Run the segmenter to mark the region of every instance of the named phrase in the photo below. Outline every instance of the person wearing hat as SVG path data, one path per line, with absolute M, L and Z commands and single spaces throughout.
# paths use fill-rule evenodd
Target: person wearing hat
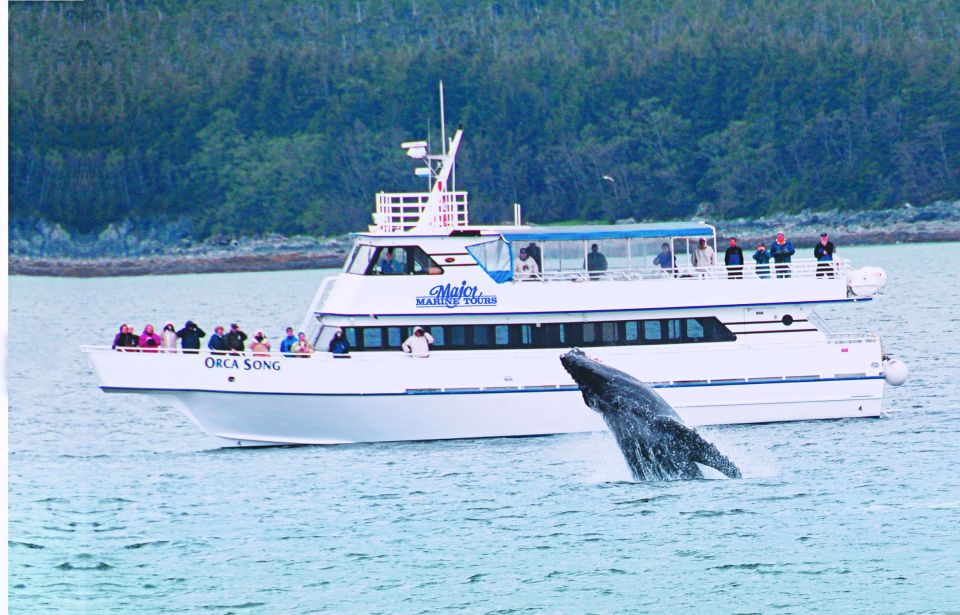
M 269 356 L 271 348 L 271 344 L 262 331 L 258 331 L 254 337 L 254 341 L 251 345 L 250 349 L 255 356 Z
M 531 278 L 537 276 L 540 272 L 538 264 L 528 253 L 527 248 L 521 248 L 519 251 L 518 257 L 515 264 L 515 273 L 517 278 Z
M 177 337 L 181 340 L 181 347 L 185 352 L 194 354 L 200 349 L 200 339 L 206 336 L 205 332 L 191 320 L 188 320 L 182 329 L 176 332 Z
M 350 346 L 341 328 L 337 328 L 334 333 L 334 335 L 328 346 L 328 351 L 335 355 L 345 355 L 349 354 Z
M 698 246 L 691 254 L 691 265 L 703 276 L 707 267 L 712 267 L 716 265 L 716 254 L 712 247 L 708 245 L 705 238 L 699 238 Z
M 790 278 L 791 274 L 789 265 L 792 255 L 796 252 L 791 242 L 785 239 L 785 234 L 781 232 L 777 234 L 776 239 L 770 250 L 771 256 L 776 263 L 775 268 L 777 274 L 777 278 Z
M 227 350 L 235 352 L 243 352 L 245 349 L 245 341 L 248 337 L 246 333 L 242 331 L 237 323 L 232 323 L 230 326 L 230 332 L 223 337 L 226 344 Z
M 434 338 L 428 333 L 424 331 L 420 326 L 414 327 L 413 334 L 404 341 L 402 345 L 403 351 L 415 358 L 425 358 L 429 356 L 429 345 L 434 342 Z
M 171 351 L 175 351 L 177 346 L 177 337 L 175 328 L 172 323 L 167 323 L 164 327 L 161 336 L 161 347 L 164 352 Z
M 208 342 L 208 348 L 215 354 L 221 354 L 229 349 L 224 335 L 224 326 L 215 326 L 215 332 Z
M 834 277 L 834 270 L 832 264 L 835 247 L 833 243 L 828 238 L 828 234 L 825 232 L 820 235 L 820 242 L 814 247 L 814 255 L 818 262 L 816 277 Z

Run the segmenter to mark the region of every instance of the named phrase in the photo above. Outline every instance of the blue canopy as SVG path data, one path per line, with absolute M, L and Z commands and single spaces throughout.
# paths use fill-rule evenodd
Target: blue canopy
M 716 233 L 713 227 L 701 222 L 667 222 L 663 223 L 629 224 L 621 225 L 591 225 L 536 227 L 503 231 L 502 236 L 509 241 L 550 241 L 573 240 L 591 240 L 637 238 L 698 237 L 711 237 Z

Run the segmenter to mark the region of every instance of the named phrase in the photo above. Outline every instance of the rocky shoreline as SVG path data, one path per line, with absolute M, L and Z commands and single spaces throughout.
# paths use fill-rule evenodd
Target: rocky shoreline
M 341 267 L 352 244 L 351 236 L 321 239 L 309 237 L 286 237 L 278 235 L 256 239 L 211 240 L 197 244 L 183 240 L 168 248 L 158 247 L 156 238 L 146 240 L 129 231 L 125 234 L 112 227 L 96 238 L 84 240 L 70 238 L 58 227 L 45 227 L 28 236 L 12 231 L 8 268 L 9 275 L 72 277 L 94 277 L 183 274 L 334 268 Z M 946 202 L 941 201 L 921 208 L 906 206 L 893 210 L 841 213 L 834 211 L 819 213 L 808 212 L 752 220 L 742 219 L 715 222 L 721 249 L 729 236 L 736 236 L 745 249 L 753 247 L 758 238 L 770 242 L 777 231 L 783 231 L 801 253 L 816 244 L 822 231 L 828 231 L 833 242 L 841 249 L 847 246 L 918 242 L 960 241 L 960 201 Z M 104 234 L 124 253 L 97 255 L 104 243 Z

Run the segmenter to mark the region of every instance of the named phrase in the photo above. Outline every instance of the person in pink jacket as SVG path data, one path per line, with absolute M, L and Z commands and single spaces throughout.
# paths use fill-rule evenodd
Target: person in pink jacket
M 152 324 L 147 324 L 139 338 L 139 345 L 141 349 L 141 352 L 157 352 L 162 342 L 161 337 L 155 333 L 154 329 Z

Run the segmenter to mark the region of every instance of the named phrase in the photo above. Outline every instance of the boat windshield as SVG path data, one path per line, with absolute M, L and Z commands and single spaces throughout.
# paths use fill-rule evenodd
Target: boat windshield
M 345 267 L 345 272 L 361 275 L 400 275 L 404 274 L 423 275 L 438 275 L 443 273 L 443 268 L 437 263 L 419 246 L 376 246 L 368 244 L 358 244 Z

